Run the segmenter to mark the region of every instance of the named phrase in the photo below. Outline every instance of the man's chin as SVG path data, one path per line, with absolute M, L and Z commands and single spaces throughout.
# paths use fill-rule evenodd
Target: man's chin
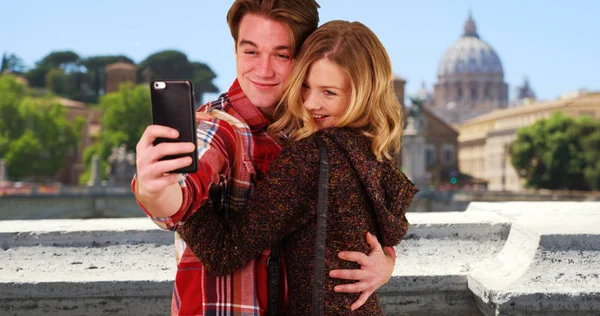
M 279 100 L 275 100 L 274 98 L 249 98 L 252 104 L 259 108 L 263 109 L 264 108 L 274 108 L 277 104 Z

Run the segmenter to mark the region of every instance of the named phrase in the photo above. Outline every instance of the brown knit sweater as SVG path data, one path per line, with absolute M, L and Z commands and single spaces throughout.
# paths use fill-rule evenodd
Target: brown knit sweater
M 269 176 L 258 186 L 244 209 L 225 217 L 210 209 L 210 204 L 206 204 L 189 219 L 179 232 L 187 244 L 200 259 L 211 274 L 229 274 L 260 254 L 274 242 L 282 239 L 287 274 L 289 301 L 288 315 L 310 315 L 313 284 L 319 166 L 319 151 L 312 137 L 284 145 L 279 157 L 269 169 Z M 359 251 L 368 254 L 369 246 L 366 242 L 366 231 L 376 234 L 383 246 L 393 246 L 399 243 L 409 227 L 405 213 L 417 189 L 397 167 L 393 161 L 377 161 L 371 150 L 371 141 L 356 131 L 348 128 L 336 128 L 317 132 L 327 145 L 329 153 L 330 172 L 325 269 L 324 315 L 382 315 L 378 297 L 374 293 L 358 311 L 351 312 L 348 307 L 358 299 L 359 294 L 334 293 L 333 286 L 347 282 L 328 277 L 328 271 L 335 269 L 359 269 L 359 264 L 338 259 L 337 254 L 341 251 Z

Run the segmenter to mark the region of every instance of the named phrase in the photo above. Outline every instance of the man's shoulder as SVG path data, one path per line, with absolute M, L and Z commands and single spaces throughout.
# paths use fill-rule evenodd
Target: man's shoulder
M 228 93 L 222 93 L 216 100 L 210 101 L 202 105 L 198 108 L 198 111 L 202 112 L 209 113 L 214 110 L 226 111 L 230 106 L 229 98 L 228 97 Z
M 197 112 L 202 112 L 210 114 L 215 119 L 210 122 L 203 128 L 198 125 L 198 131 L 201 132 L 205 129 L 207 133 L 214 133 L 214 129 L 220 130 L 243 131 L 242 135 L 245 135 L 250 128 L 246 122 L 241 118 L 232 106 L 227 93 L 222 93 L 217 100 L 208 102 L 198 108 Z

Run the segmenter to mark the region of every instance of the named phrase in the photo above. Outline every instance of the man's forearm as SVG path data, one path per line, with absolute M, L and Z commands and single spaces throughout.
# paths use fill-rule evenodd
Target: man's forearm
M 166 188 L 162 195 L 156 196 L 145 196 L 138 194 L 138 187 L 139 183 L 136 182 L 135 187 L 135 195 L 141 205 L 154 217 L 170 217 L 177 213 L 177 212 L 181 207 L 183 200 L 183 194 L 180 185 L 176 183 Z

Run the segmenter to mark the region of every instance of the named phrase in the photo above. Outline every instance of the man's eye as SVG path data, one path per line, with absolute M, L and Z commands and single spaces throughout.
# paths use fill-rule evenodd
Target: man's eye
M 257 53 L 254 51 L 245 51 L 245 54 L 251 55 L 255 55 Z
M 290 59 L 290 56 L 282 54 L 278 54 L 278 56 L 277 54 L 278 58 L 287 60 Z

